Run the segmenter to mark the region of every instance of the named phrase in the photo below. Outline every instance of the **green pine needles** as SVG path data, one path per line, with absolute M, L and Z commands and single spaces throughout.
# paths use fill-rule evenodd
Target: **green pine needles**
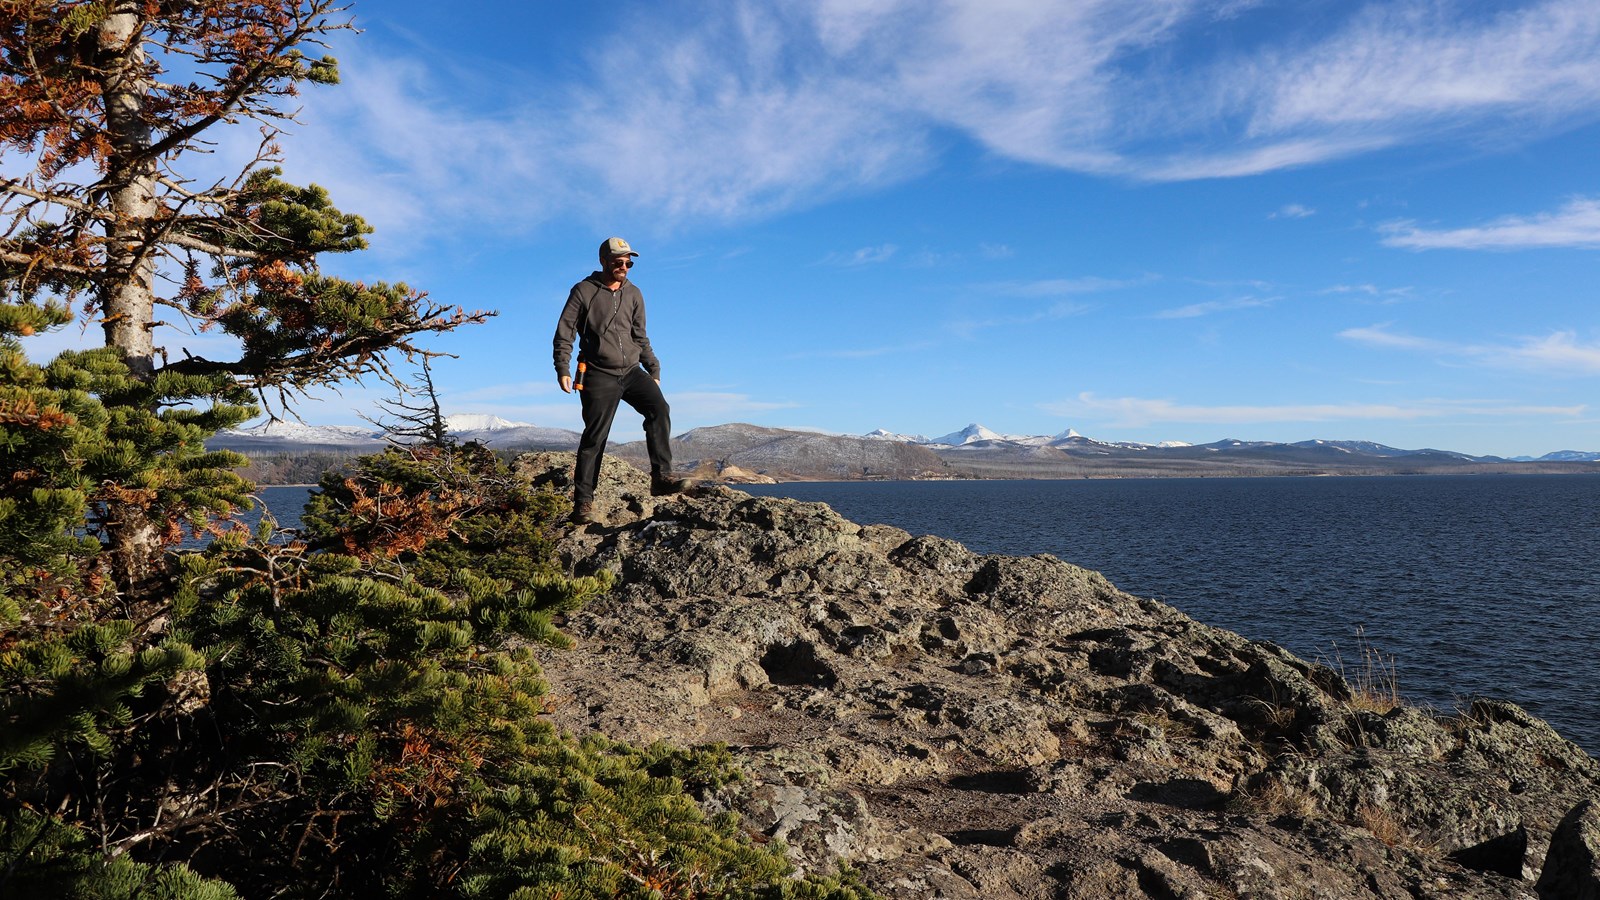
M 22 898 L 72 898 L 76 900 L 238 900 L 239 894 L 227 882 L 203 878 L 181 864 L 154 865 L 135 862 L 125 856 L 107 857 L 84 830 L 26 810 L 0 819 L 0 861 L 7 866 L 7 896 Z
M 0 659 L 0 888 L 6 895 L 143 898 L 316 897 L 604 898 L 861 898 L 871 894 L 850 878 L 793 880 L 781 846 L 752 843 L 732 816 L 706 817 L 693 794 L 739 776 L 725 749 L 632 748 L 592 736 L 582 740 L 557 733 L 545 717 L 547 696 L 533 648 L 568 645 L 554 618 L 608 591 L 609 578 L 567 578 L 554 564 L 550 540 L 564 501 L 515 479 L 502 459 L 476 444 L 394 447 L 324 479 L 307 509 L 305 535 L 275 542 L 270 520 L 259 534 L 207 524 L 216 537 L 206 549 L 168 553 L 169 590 L 131 607 L 118 599 L 89 528 L 98 481 L 85 472 L 110 472 L 147 493 L 152 509 L 223 511 L 243 501 L 196 440 L 205 422 L 146 423 L 163 452 L 145 458 L 111 438 L 119 426 L 95 398 L 123 387 L 71 356 L 45 372 L 10 358 L 4 396 L 30 398 L 40 412 L 26 426 L 10 420 L 5 445 L 12 460 L 36 459 L 35 486 L 4 489 L 15 510 L 36 490 L 65 492 L 70 503 L 35 502 L 28 517 L 2 517 L 6 572 L 25 560 L 49 577 L 6 583 L 7 618 Z M 78 465 L 48 469 L 66 446 Z

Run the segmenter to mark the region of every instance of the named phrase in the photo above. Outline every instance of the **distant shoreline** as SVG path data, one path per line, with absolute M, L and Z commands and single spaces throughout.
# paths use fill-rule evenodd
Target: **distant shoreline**
M 1600 475 L 1600 463 L 1576 464 L 1536 464 L 1541 466 L 1558 465 L 1573 466 L 1566 469 L 1529 471 L 1498 467 L 1486 470 L 1374 471 L 1320 472 L 1233 472 L 1227 471 L 1159 474 L 1143 472 L 1100 472 L 1070 475 L 1008 476 L 981 476 L 882 478 L 869 477 L 847 478 L 776 474 L 769 473 L 776 483 L 898 483 L 923 482 L 1047 481 L 1225 479 L 1435 477 L 1440 476 L 1546 476 L 1550 477 Z M 754 482 L 728 481 L 708 477 L 707 482 L 741 488 Z
M 823 474 L 772 472 L 759 473 L 771 478 L 772 482 L 723 480 L 710 476 L 695 479 L 702 482 L 738 488 L 771 483 L 871 483 L 1040 481 L 1215 479 L 1278 478 L 1330 478 L 1469 476 L 1559 476 L 1600 475 L 1600 462 L 1529 462 L 1450 468 L 1436 468 L 1418 471 L 1389 470 L 1353 471 L 1241 471 L 1225 469 L 1190 472 L 1153 472 L 1105 470 L 1066 475 L 1039 474 L 954 475 L 934 477 L 839 477 Z M 318 484 L 305 482 L 275 483 L 257 481 L 258 488 L 316 488 Z
M 1421 466 L 1396 461 L 1392 467 L 1368 462 L 1338 469 L 1328 468 L 1260 465 L 1198 465 L 1190 469 L 1169 465 L 1157 465 L 1142 467 L 1107 464 L 1101 467 L 1083 466 L 1065 472 L 1063 464 L 997 466 L 988 471 L 952 471 L 923 475 L 874 475 L 843 477 L 830 473 L 791 471 L 774 468 L 756 473 L 782 482 L 1037 481 L 1056 481 L 1130 479 L 1336 477 L 1398 477 L 1448 475 L 1600 475 L 1600 461 L 1572 461 L 1436 464 Z M 742 482 L 738 479 L 724 480 L 705 474 L 704 481 L 737 485 Z M 637 466 L 642 466 L 644 461 L 629 458 Z
M 1027 446 L 1005 441 L 980 441 L 958 447 L 938 447 L 765 428 L 737 424 L 691 430 L 673 439 L 672 448 L 678 474 L 710 482 L 740 483 L 963 480 L 1072 480 L 1170 478 L 1306 477 L 1462 474 L 1543 475 L 1600 473 L 1600 460 L 1517 460 L 1475 457 L 1441 450 L 1402 450 L 1361 442 L 1307 442 L 1288 444 L 1223 441 L 1214 445 L 1135 448 L 1076 439 L 1064 446 Z M 261 485 L 306 487 L 322 481 L 328 473 L 348 468 L 360 452 L 331 453 L 320 447 L 295 452 L 244 450 L 253 462 L 244 474 Z M 649 453 L 641 440 L 614 446 L 607 453 L 647 470 Z M 572 453 L 571 448 L 499 447 L 493 451 L 506 460 L 527 453 Z

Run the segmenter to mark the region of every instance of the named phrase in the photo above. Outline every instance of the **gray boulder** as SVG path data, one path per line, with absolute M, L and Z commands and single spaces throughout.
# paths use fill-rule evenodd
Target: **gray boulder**
M 1600 897 L 1600 805 L 1590 798 L 1577 805 L 1563 818 L 1554 833 L 1537 886 L 1540 897 L 1550 900 L 1593 900 Z

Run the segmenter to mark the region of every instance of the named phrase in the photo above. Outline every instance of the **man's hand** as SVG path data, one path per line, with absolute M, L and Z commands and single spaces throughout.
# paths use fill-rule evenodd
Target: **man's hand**
M 570 375 L 564 374 L 559 376 L 559 388 L 565 393 L 572 393 L 572 380 Z

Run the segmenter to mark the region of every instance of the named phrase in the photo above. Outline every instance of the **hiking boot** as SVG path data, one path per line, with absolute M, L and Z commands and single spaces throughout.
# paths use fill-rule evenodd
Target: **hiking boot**
M 672 495 L 682 493 L 690 489 L 694 483 L 687 479 L 679 479 L 654 473 L 651 478 L 651 495 L 656 497 Z
M 599 524 L 601 520 L 595 512 L 592 500 L 579 500 L 574 503 L 572 512 L 569 519 L 572 524 L 577 525 Z

